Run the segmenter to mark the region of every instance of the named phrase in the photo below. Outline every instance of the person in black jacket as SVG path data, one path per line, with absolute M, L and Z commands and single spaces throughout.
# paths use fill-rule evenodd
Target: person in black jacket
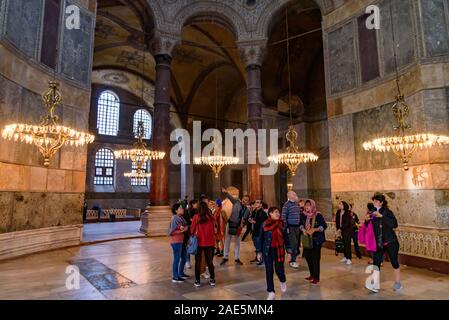
M 348 265 L 352 265 L 352 260 L 351 241 L 354 235 L 354 226 L 352 217 L 350 211 L 349 204 L 342 200 L 339 204 L 339 209 L 336 214 L 336 228 L 339 233 L 343 239 L 344 247 L 344 258 L 340 261 Z
M 358 240 L 358 232 L 360 221 L 357 214 L 353 211 L 353 204 L 349 204 L 349 208 L 352 219 L 353 220 L 354 230 L 352 238 L 352 240 L 354 244 L 354 249 L 356 253 L 356 255 L 358 259 L 362 259 L 362 254 L 361 254 L 359 245 Z
M 372 223 L 376 241 L 377 249 L 373 256 L 373 263 L 375 267 L 372 276 L 372 283 L 366 284 L 366 288 L 374 292 L 378 292 L 380 289 L 380 272 L 383 255 L 387 252 L 395 274 L 395 282 L 393 288 L 396 291 L 400 291 L 403 287 L 400 280 L 400 265 L 398 260 L 399 248 L 399 242 L 396 234 L 394 230 L 399 226 L 396 218 L 392 211 L 388 207 L 388 203 L 384 195 L 377 192 L 372 198 L 375 209 L 372 213 L 367 214 L 365 221 L 366 225 L 370 222 Z
M 263 224 L 267 219 L 268 217 L 267 213 L 264 210 L 262 205 L 263 201 L 261 200 L 256 200 L 253 206 L 253 211 L 250 218 L 249 217 L 248 221 L 252 226 L 252 238 L 253 242 L 256 252 L 256 260 L 250 261 L 253 262 L 258 262 L 257 255 L 259 242 L 259 238 L 262 232 Z
M 325 230 L 327 229 L 327 225 L 323 216 L 317 210 L 316 205 L 314 200 L 308 199 L 305 203 L 304 211 L 300 220 L 300 228 L 304 236 L 311 236 L 311 247 L 306 247 L 303 243 L 303 253 L 309 268 L 310 276 L 305 279 L 313 284 L 318 284 L 320 280 L 320 268 L 321 250 L 322 244 L 326 241 L 325 236 Z
M 267 286 L 268 296 L 267 300 L 275 300 L 274 279 L 274 273 L 275 271 L 281 283 L 281 290 L 283 293 L 287 291 L 286 279 L 284 263 L 286 251 L 291 249 L 289 239 L 282 219 L 281 218 L 280 209 L 272 206 L 268 211 L 268 219 L 263 224 L 259 241 L 257 256 L 259 261 L 264 261 L 265 265 Z M 287 257 L 288 262 L 291 257 L 289 253 Z

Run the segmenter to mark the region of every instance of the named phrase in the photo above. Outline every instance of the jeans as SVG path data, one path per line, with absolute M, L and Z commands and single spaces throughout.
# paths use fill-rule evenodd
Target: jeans
M 320 276 L 320 269 L 321 249 L 321 245 L 317 245 L 314 243 L 312 249 L 303 249 L 303 253 L 308 265 L 310 276 L 317 280 L 319 280 Z
M 198 251 L 196 256 L 195 257 L 195 279 L 196 281 L 200 281 L 201 269 L 201 261 L 204 253 L 205 258 L 211 280 L 215 280 L 214 266 L 213 263 L 214 252 L 215 248 L 213 246 L 211 247 L 198 247 Z
M 261 250 L 262 249 L 258 248 L 259 244 L 260 236 L 255 236 L 253 235 L 252 239 L 256 254 L 257 256 L 257 252 L 261 252 Z
M 270 248 L 268 255 L 264 255 L 264 261 L 266 273 L 267 289 L 268 292 L 275 292 L 274 285 L 274 273 L 275 271 L 281 283 L 286 282 L 286 277 L 285 273 L 284 262 L 278 262 L 277 252 L 277 248 Z
M 298 244 L 300 241 L 299 237 L 300 235 L 300 231 L 299 227 L 293 227 L 289 226 L 288 229 L 288 235 L 290 243 L 292 249 L 291 256 L 291 262 L 296 262 L 296 260 L 298 253 Z
M 184 275 L 184 268 L 186 261 L 186 249 L 183 243 L 175 243 L 171 244 L 173 251 L 173 258 L 174 256 L 173 265 L 173 279 L 177 279 L 181 276 Z
M 232 238 L 235 238 L 234 252 L 234 256 L 235 260 L 238 260 L 239 259 L 240 249 L 240 236 L 236 235 L 229 235 L 228 231 L 229 229 L 229 225 L 226 226 L 225 237 L 225 242 L 224 255 L 224 259 L 228 259 L 229 258 L 229 254 L 231 242 Z

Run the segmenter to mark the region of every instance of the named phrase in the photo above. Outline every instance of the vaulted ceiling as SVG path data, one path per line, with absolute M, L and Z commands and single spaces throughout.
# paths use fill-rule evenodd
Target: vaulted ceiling
M 194 114 L 200 116 L 209 117 L 212 126 L 218 109 L 218 117 L 241 122 L 246 122 L 245 70 L 236 47 L 235 36 L 214 17 L 197 16 L 190 19 L 182 31 L 182 44 L 176 47 L 172 64 L 172 85 L 171 98 L 176 110 L 182 114 Z M 142 78 L 144 82 L 144 98 L 151 103 L 155 78 L 155 60 L 150 52 L 144 53 L 144 39 L 148 42 L 154 31 L 154 26 L 146 0 L 98 0 L 93 70 L 93 82 L 124 88 L 138 96 L 141 96 Z M 290 36 L 307 33 L 306 35 L 292 39 L 290 43 L 291 74 L 293 92 L 305 106 L 305 113 L 314 113 L 312 109 L 325 109 L 324 69 L 320 11 L 312 0 L 305 0 L 300 2 L 292 1 L 288 7 Z M 262 69 L 262 81 L 264 102 L 268 106 L 276 108 L 279 100 L 288 96 L 288 76 L 286 58 L 285 26 L 285 12 L 280 11 L 272 22 L 271 33 Z M 185 120 L 189 118 L 180 116 Z

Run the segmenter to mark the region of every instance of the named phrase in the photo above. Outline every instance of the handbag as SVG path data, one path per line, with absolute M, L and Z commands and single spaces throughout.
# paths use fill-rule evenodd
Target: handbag
M 191 236 L 188 242 L 186 250 L 188 255 L 196 255 L 198 251 L 198 243 L 197 232 L 197 228 L 196 226 L 195 234 Z
M 301 234 L 301 239 L 300 237 L 301 243 L 304 249 L 312 249 L 313 247 L 313 237 L 310 235 Z M 312 226 L 312 229 L 315 225 L 315 221 L 316 215 L 315 215 L 312 220 L 311 228 Z

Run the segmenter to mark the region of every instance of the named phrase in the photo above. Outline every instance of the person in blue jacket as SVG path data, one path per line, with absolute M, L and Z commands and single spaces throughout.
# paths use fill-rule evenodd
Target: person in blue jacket
M 321 250 L 322 244 L 326 241 L 325 236 L 325 230 L 328 228 L 324 218 L 321 213 L 317 211 L 316 205 L 314 200 L 308 199 L 305 203 L 304 211 L 300 220 L 300 229 L 303 233 L 303 235 L 312 237 L 312 241 L 310 242 L 311 246 L 307 248 L 303 246 L 303 253 L 308 265 L 310 276 L 305 279 L 313 284 L 318 284 L 320 280 L 320 270 Z
M 262 231 L 259 236 L 259 244 L 257 247 L 257 257 L 259 261 L 264 261 L 266 272 L 266 276 L 268 296 L 267 300 L 275 300 L 274 279 L 274 273 L 275 271 L 281 283 L 281 290 L 284 294 L 287 290 L 284 262 L 285 264 L 286 247 L 288 252 L 291 252 L 289 239 L 284 227 L 284 224 L 281 218 L 280 209 L 272 206 L 268 211 L 268 219 L 263 224 Z M 290 261 L 290 254 L 288 254 L 288 261 Z

